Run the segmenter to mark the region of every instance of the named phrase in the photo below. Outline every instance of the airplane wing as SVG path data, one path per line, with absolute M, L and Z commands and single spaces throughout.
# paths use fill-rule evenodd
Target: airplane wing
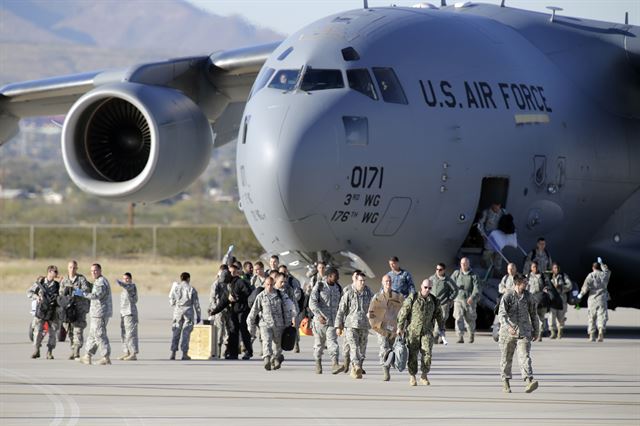
M 62 151 L 65 167 L 72 181 L 85 192 L 103 198 L 119 201 L 153 201 L 167 198 L 181 191 L 199 177 L 208 164 L 212 148 L 221 146 L 237 137 L 244 106 L 256 76 L 267 58 L 281 43 L 277 42 L 246 48 L 216 52 L 208 56 L 196 56 L 142 64 L 125 69 L 107 70 L 12 84 L 0 88 L 0 145 L 17 133 L 19 120 L 23 117 L 66 114 L 62 135 Z
M 125 69 L 97 71 L 25 82 L 10 84 L 0 88 L 0 144 L 7 141 L 17 133 L 19 119 L 32 116 L 65 115 L 78 99 L 86 93 L 103 85 L 126 82 L 165 87 L 179 90 L 198 104 L 210 121 L 221 130 L 214 144 L 219 146 L 233 139 L 237 133 L 239 122 L 248 93 L 258 72 L 271 52 L 276 49 L 280 42 L 238 49 L 216 52 L 208 56 L 186 57 L 157 62 L 141 64 Z

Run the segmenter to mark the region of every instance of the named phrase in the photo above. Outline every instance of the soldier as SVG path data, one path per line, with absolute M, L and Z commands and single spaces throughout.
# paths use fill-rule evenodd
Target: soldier
M 218 346 L 216 352 L 220 358 L 221 357 L 223 344 L 227 342 L 228 336 L 226 324 L 228 320 L 226 311 L 224 311 L 214 315 L 212 313 L 214 309 L 226 295 L 226 286 L 231 280 L 231 275 L 228 266 L 225 264 L 221 264 L 216 279 L 211 287 L 208 311 L 212 325 L 216 330 L 217 341 L 214 343 Z M 228 355 L 228 346 L 225 351 Z
M 453 316 L 456 321 L 455 327 L 458 338 L 457 343 L 464 343 L 464 338 L 465 324 L 469 331 L 469 343 L 474 343 L 477 313 L 476 308 L 477 302 L 480 297 L 481 291 L 478 276 L 471 270 L 469 259 L 464 256 L 460 262 L 460 269 L 453 272 L 451 278 L 456 284 L 459 291 L 454 302 L 454 309 Z
M 259 325 L 262 342 L 262 354 L 265 370 L 276 370 L 281 367 L 282 357 L 282 350 L 281 346 L 282 332 L 287 325 L 293 322 L 290 311 L 286 306 L 288 297 L 284 292 L 279 291 L 274 288 L 274 281 L 272 277 L 267 277 L 264 282 L 264 290 L 257 296 L 255 301 L 247 318 L 247 326 L 252 336 L 256 336 L 256 325 Z
M 389 259 L 389 265 L 391 270 L 386 274 L 392 278 L 392 287 L 393 291 L 400 293 L 406 298 L 411 294 L 415 293 L 415 286 L 411 275 L 408 271 L 404 270 L 399 267 L 399 261 L 398 257 L 394 256 Z
M 441 330 L 434 330 L 434 333 L 437 337 L 436 344 L 442 343 L 442 338 L 445 334 L 445 324 L 448 318 L 455 299 L 458 293 L 458 288 L 453 280 L 445 274 L 446 266 L 444 263 L 439 263 L 436 267 L 436 273 L 429 278 L 433 286 L 431 293 L 433 295 L 438 299 L 442 313 L 443 318 Z
M 505 215 L 505 211 L 502 207 L 500 202 L 493 202 L 490 207 L 484 210 L 478 222 L 478 227 L 485 240 L 483 254 L 483 260 L 487 269 L 493 264 L 494 272 L 499 273 L 502 267 L 502 257 L 489 242 L 487 238 L 491 232 L 497 229 L 501 218 Z
M 539 322 L 538 333 L 536 337 L 534 334 L 534 339 L 540 342 L 544 331 L 547 327 L 546 320 L 546 314 L 548 310 L 549 303 L 548 302 L 548 285 L 544 276 L 539 272 L 537 260 L 530 263 L 530 272 L 527 276 L 528 280 L 528 288 L 534 301 L 536 302 L 537 316 Z
M 312 325 L 314 338 L 314 354 L 317 374 L 322 374 L 322 363 L 321 358 L 326 345 L 330 357 L 332 361 L 332 374 L 337 374 L 343 371 L 343 366 L 338 365 L 339 351 L 338 338 L 336 332 L 335 323 L 336 317 L 342 294 L 342 286 L 338 283 L 339 275 L 338 270 L 334 268 L 328 268 L 325 282 L 321 279 L 316 282 L 311 291 L 309 303 L 309 308 L 314 313 Z
M 410 375 L 410 386 L 416 386 L 417 363 L 418 353 L 422 352 L 421 365 L 421 385 L 431 385 L 427 376 L 430 370 L 432 356 L 433 334 L 434 327 L 444 328 L 442 313 L 437 298 L 430 293 L 433 287 L 430 279 L 426 279 L 422 282 L 419 294 L 413 294 L 405 300 L 398 316 L 398 326 L 397 333 L 401 335 L 407 334 L 407 345 L 409 350 L 408 363 L 408 371 Z
M 302 317 L 304 309 L 304 297 L 301 284 L 299 280 L 290 274 L 286 265 L 278 265 L 278 271 L 285 276 L 285 288 L 289 297 L 296 305 L 297 310 L 294 326 L 297 330 L 303 317 Z M 294 351 L 296 353 L 300 353 L 299 344 L 299 334 L 296 334 L 296 339 Z
M 84 296 L 90 300 L 90 307 L 89 316 L 91 321 L 89 334 L 85 348 L 86 354 L 78 360 L 84 364 L 91 364 L 91 358 L 97 351 L 99 345 L 102 349 L 103 357 L 96 363 L 99 365 L 106 365 L 111 364 L 110 357 L 111 350 L 107 332 L 107 325 L 109 320 L 112 316 L 112 297 L 110 285 L 108 281 L 102 274 L 101 264 L 95 263 L 91 265 L 91 274 L 94 279 L 91 293 L 84 293 Z
M 268 275 L 273 271 L 278 271 L 279 261 L 279 256 L 274 254 L 270 257 L 269 262 L 269 269 L 264 274 Z
M 263 286 L 264 281 L 267 276 L 265 273 L 264 266 L 263 262 L 257 261 L 254 265 L 254 274 L 251 279 L 250 283 L 253 289 Z
M 383 368 L 383 381 L 390 381 L 390 376 L 389 366 L 385 365 L 385 358 L 392 349 L 396 334 L 398 313 L 404 300 L 402 295 L 392 290 L 392 284 L 390 275 L 383 275 L 381 291 L 374 295 L 369 307 L 368 316 L 371 327 L 377 334 L 379 346 L 379 354 L 380 362 Z
M 117 284 L 123 288 L 120 297 L 121 329 L 121 338 L 123 345 L 123 355 L 118 358 L 119 360 L 132 361 L 137 360 L 137 353 L 139 352 L 138 343 L 138 313 L 137 308 L 138 296 L 136 284 L 132 282 L 132 274 L 126 271 L 122 276 L 122 280 L 116 280 Z
M 522 377 L 526 384 L 525 392 L 530 393 L 537 389 L 539 383 L 533 379 L 532 367 L 530 353 L 532 336 L 537 336 L 539 328 L 535 303 L 530 293 L 526 290 L 527 280 L 521 275 L 516 275 L 513 289 L 506 292 L 501 301 L 498 315 L 501 326 L 500 332 L 499 345 L 501 352 L 501 377 L 503 381 L 503 392 L 512 393 L 509 382 L 512 377 L 512 369 L 513 355 L 517 347 L 519 361 Z
M 254 268 L 252 262 L 248 261 L 245 261 L 242 265 L 242 271 L 241 278 L 247 282 L 247 283 L 251 283 L 253 278 Z
M 58 274 L 58 268 L 53 265 L 47 266 L 47 273 L 45 277 L 39 276 L 26 293 L 28 298 L 37 301 L 33 331 L 34 351 L 30 358 L 40 358 L 40 349 L 44 335 L 44 323 L 48 322 L 48 328 L 47 359 L 54 359 L 53 354 L 53 350 L 56 346 L 59 323 L 56 312 L 57 304 L 56 302 L 60 286 L 59 282 L 56 278 Z
M 367 285 L 365 285 L 365 278 L 364 274 L 359 274 L 356 279 L 355 288 L 351 291 L 344 293 L 341 299 L 335 322 L 338 329 L 338 335 L 342 335 L 344 327 L 346 330 L 346 339 L 349 344 L 351 355 L 351 377 L 357 379 L 361 379 L 363 372 L 362 367 L 366 352 L 368 333 L 370 326 L 367 316 L 369 307 L 373 294 Z
M 566 320 L 567 304 L 567 294 L 571 291 L 573 287 L 572 283 L 567 274 L 561 272 L 559 264 L 554 262 L 552 266 L 552 275 L 550 280 L 552 285 L 554 286 L 560 296 L 563 305 L 562 309 L 558 309 L 550 308 L 550 327 L 551 333 L 550 338 L 555 339 L 553 338 L 562 339 L 563 328 Z
M 517 273 L 517 268 L 516 264 L 511 262 L 507 266 L 507 274 L 503 276 L 499 284 L 498 290 L 499 296 L 496 307 L 494 311 L 495 315 L 494 320 L 492 327 L 492 334 L 495 342 L 499 342 L 499 336 L 500 324 L 497 313 L 501 299 L 507 291 L 512 289 L 514 285 L 514 280 Z
M 541 273 L 544 273 L 550 270 L 552 264 L 552 260 L 549 253 L 546 248 L 546 242 L 544 238 L 540 237 L 537 241 L 535 248 L 530 251 L 526 257 L 524 267 L 525 274 L 530 269 L 530 265 L 532 261 L 537 261 L 538 265 L 538 268 Z
M 609 294 L 607 288 L 611 273 L 606 264 L 603 264 L 602 259 L 598 257 L 598 262 L 592 264 L 592 272 L 586 277 L 578 297 L 579 301 L 586 293 L 590 293 L 588 301 L 588 315 L 589 319 L 588 328 L 589 341 L 595 341 L 596 324 L 598 331 L 598 342 L 603 342 L 608 316 L 608 304 Z
M 71 260 L 68 264 L 68 275 L 62 279 L 60 286 L 60 296 L 65 297 L 72 298 L 76 313 L 76 319 L 68 323 L 68 332 L 71 349 L 70 360 L 80 358 L 80 349 L 84 343 L 84 330 L 87 326 L 86 317 L 90 307 L 90 301 L 83 296 L 84 292 L 90 293 L 92 290 L 91 285 L 87 280 L 84 275 L 77 273 L 78 268 L 78 264 L 76 260 Z
M 172 336 L 170 360 L 175 360 L 179 344 L 182 351 L 182 360 L 188 360 L 192 359 L 188 355 L 190 335 L 194 324 L 194 312 L 195 314 L 195 324 L 200 323 L 201 317 L 201 312 L 197 290 L 190 284 L 190 275 L 187 271 L 180 274 L 180 283 L 174 282 L 169 296 L 170 302 L 170 306 L 174 308 L 172 324 Z

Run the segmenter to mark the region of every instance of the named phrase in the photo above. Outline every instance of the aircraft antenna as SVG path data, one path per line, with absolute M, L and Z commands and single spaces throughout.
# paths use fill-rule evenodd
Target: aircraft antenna
M 625 12 L 625 25 L 628 25 L 629 21 L 629 12 Z
M 546 8 L 552 11 L 552 14 L 549 22 L 553 23 L 556 15 L 556 11 L 560 11 L 564 10 L 560 7 L 554 6 L 547 6 Z
M 368 0 L 363 0 L 364 5 L 364 9 L 368 9 Z
M 505 7 L 505 0 L 501 0 L 500 8 L 501 6 L 501 8 Z
M 447 0 L 441 0 L 441 7 L 445 7 L 447 6 L 446 1 Z

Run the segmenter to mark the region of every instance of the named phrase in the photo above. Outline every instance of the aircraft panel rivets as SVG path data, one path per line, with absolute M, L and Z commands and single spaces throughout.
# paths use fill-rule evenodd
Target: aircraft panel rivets
M 613 237 L 613 241 L 616 243 L 620 243 L 621 239 L 621 238 L 620 234 L 616 233 Z
M 464 222 L 466 219 L 466 215 L 464 213 L 460 213 L 458 217 L 458 219 L 460 222 Z
M 445 174 L 442 174 L 441 176 L 441 180 L 444 182 L 446 182 L 448 178 L 449 177 Z
M 442 185 L 440 188 L 440 192 L 443 193 L 445 192 L 447 188 L 445 187 L 447 186 Z

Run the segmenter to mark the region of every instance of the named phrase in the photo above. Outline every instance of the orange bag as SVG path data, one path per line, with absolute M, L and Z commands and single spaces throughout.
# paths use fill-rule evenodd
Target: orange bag
M 300 324 L 299 331 L 300 335 L 303 336 L 312 336 L 313 334 L 309 318 L 305 317 L 306 318 L 303 318 Z

